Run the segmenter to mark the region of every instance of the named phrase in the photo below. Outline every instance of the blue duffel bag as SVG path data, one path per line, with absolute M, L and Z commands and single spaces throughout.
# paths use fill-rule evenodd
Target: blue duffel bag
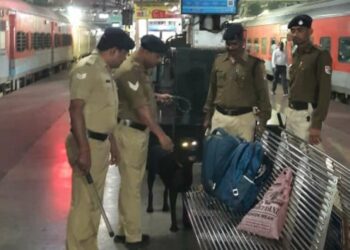
M 218 183 L 214 191 L 214 195 L 220 200 L 228 206 L 230 210 L 243 214 L 249 211 L 256 201 L 258 195 L 270 173 L 272 168 L 272 162 L 264 154 L 262 146 L 260 142 L 241 142 L 233 152 L 230 157 L 230 162 L 222 178 Z
M 241 139 L 234 137 L 226 132 L 223 128 L 217 128 L 208 136 L 205 139 L 203 147 L 203 155 L 201 177 L 201 181 L 205 191 L 210 194 L 213 194 L 213 192 L 217 186 L 217 182 L 221 180 L 227 169 L 230 165 L 230 158 L 233 152 L 236 148 L 242 141 Z

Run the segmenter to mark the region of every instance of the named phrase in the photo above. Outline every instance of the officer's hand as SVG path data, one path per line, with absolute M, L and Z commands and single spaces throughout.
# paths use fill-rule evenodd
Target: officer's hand
M 205 119 L 203 123 L 203 129 L 205 130 L 209 128 L 210 124 L 210 120 L 209 119 Z
M 207 112 L 204 119 L 203 126 L 204 131 L 206 131 L 209 127 L 210 129 L 211 123 L 211 115 L 210 117 L 209 112 Z
M 164 93 L 162 94 L 156 93 L 155 96 L 157 101 L 159 102 L 168 104 L 169 103 L 172 101 L 172 95 Z
M 115 141 L 116 140 L 111 140 L 111 147 L 110 151 L 111 155 L 110 162 L 111 165 L 117 165 L 120 161 L 120 155 L 119 150 Z
M 321 130 L 319 129 L 314 128 L 310 128 L 309 131 L 309 143 L 312 145 L 316 145 L 320 143 L 321 141 Z
M 160 144 L 162 148 L 163 149 L 167 151 L 172 152 L 174 148 L 174 145 L 171 139 L 166 135 L 162 136 L 159 139 Z
M 266 125 L 264 124 L 258 124 L 256 128 L 256 136 L 259 138 L 261 138 L 263 134 L 266 129 Z
M 91 166 L 91 164 L 90 149 L 83 149 L 79 151 L 79 153 L 77 161 L 77 165 L 79 169 L 79 171 L 80 169 L 85 176 L 90 170 Z

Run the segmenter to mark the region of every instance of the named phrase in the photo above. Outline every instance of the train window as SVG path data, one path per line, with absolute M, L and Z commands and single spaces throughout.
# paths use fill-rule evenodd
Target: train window
M 247 41 L 246 45 L 246 49 L 248 52 L 249 54 L 251 51 L 252 42 L 250 38 L 248 38 Z
M 55 47 L 60 47 L 61 45 L 61 43 L 60 34 L 55 34 L 54 39 L 54 43 Z
M 33 47 L 36 51 L 37 50 L 41 48 L 41 37 L 40 33 L 34 33 L 33 38 Z
M 262 54 L 266 54 L 267 52 L 267 38 L 262 38 L 261 43 L 261 50 Z
M 29 44 L 30 38 L 30 34 L 28 33 L 25 34 L 26 38 L 26 48 L 24 49 L 28 50 L 31 48 L 29 46 L 31 45 Z
M 67 36 L 68 35 L 64 34 L 62 36 L 62 46 L 66 46 L 67 40 L 67 38 L 66 40 Z
M 46 37 L 45 33 L 41 33 L 40 36 L 40 48 L 45 49 L 46 47 Z
M 254 40 L 254 49 L 255 53 L 259 53 L 259 46 L 260 48 L 259 44 L 259 40 L 260 39 L 256 38 Z
M 0 49 L 3 50 L 7 47 L 5 47 L 6 45 L 5 33 L 4 31 L 0 31 Z
M 62 45 L 65 46 L 70 46 L 71 44 L 71 39 L 72 41 L 71 36 L 72 35 L 66 34 L 65 33 L 62 37 Z
M 273 51 L 278 47 L 276 43 L 276 39 L 275 38 L 271 38 L 270 47 L 270 53 L 272 56 Z
M 4 21 L 0 21 L 0 50 L 4 50 L 6 47 L 5 48 L 6 44 L 5 34 L 6 26 L 6 22 Z
M 329 37 L 321 37 L 320 40 L 320 47 L 324 50 L 330 51 L 331 45 L 331 38 Z
M 31 33 L 31 49 L 35 49 L 34 46 L 34 33 Z
M 22 51 L 26 50 L 27 46 L 27 37 L 25 33 L 23 32 L 17 32 L 16 35 L 16 51 L 19 52 L 24 52 Z
M 342 37 L 339 39 L 339 43 L 338 60 L 339 62 L 350 63 L 350 37 Z
M 72 35 L 69 35 L 69 44 L 67 45 L 71 46 L 72 44 Z
M 51 48 L 51 35 L 48 33 L 47 33 L 44 35 L 45 39 L 44 38 L 45 42 L 44 41 L 45 45 L 44 44 L 45 47 L 46 48 Z

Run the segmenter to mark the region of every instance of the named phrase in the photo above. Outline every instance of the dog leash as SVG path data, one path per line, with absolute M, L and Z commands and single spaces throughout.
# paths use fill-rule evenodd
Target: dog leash
M 172 96 L 171 98 L 176 106 L 178 110 L 184 113 L 188 113 L 192 108 L 191 103 L 188 99 L 181 96 Z M 184 107 L 180 104 L 184 104 L 185 107 L 183 108 Z

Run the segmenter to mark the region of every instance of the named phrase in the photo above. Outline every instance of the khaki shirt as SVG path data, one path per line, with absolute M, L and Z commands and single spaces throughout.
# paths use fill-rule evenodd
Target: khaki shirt
M 127 58 L 119 68 L 115 72 L 114 77 L 116 80 L 118 87 L 118 93 L 120 102 L 119 111 L 119 118 L 124 119 L 128 119 L 140 123 L 138 116 L 137 109 L 142 106 L 146 105 L 150 106 L 151 111 L 153 114 L 154 118 L 156 118 L 156 113 L 157 107 L 151 78 L 149 73 L 142 64 L 137 61 L 135 57 L 135 53 Z
M 260 122 L 265 125 L 271 114 L 271 106 L 269 98 L 267 83 L 265 79 L 265 70 L 263 61 L 257 58 L 251 56 L 244 52 L 239 60 L 232 62 L 227 52 L 217 56 L 214 62 L 210 78 L 208 97 L 203 111 L 213 113 L 216 105 L 225 108 L 250 107 L 257 106 L 260 110 Z
M 117 124 L 118 102 L 118 98 L 116 85 L 113 79 L 108 66 L 100 56 L 97 51 L 93 51 L 91 55 L 81 60 L 73 69 L 70 74 L 70 100 L 79 99 L 84 100 L 85 104 L 84 109 L 84 116 L 86 128 L 99 133 L 112 133 Z
M 310 43 L 307 47 L 302 50 L 296 50 L 293 55 L 293 63 L 290 69 L 290 88 L 289 101 L 300 101 L 312 103 L 317 106 L 313 111 L 311 121 L 311 128 L 322 128 L 322 123 L 325 119 L 327 115 L 331 94 L 332 59 L 328 51 L 323 51 Z

